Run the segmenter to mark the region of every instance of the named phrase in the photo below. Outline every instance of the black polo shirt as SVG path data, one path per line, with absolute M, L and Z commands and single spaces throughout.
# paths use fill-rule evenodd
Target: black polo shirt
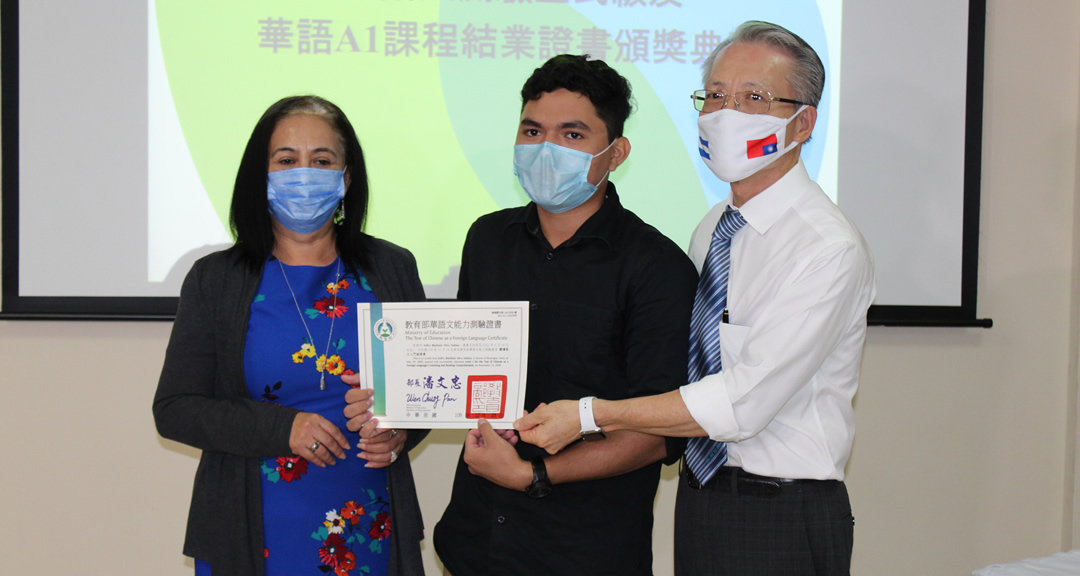
M 697 279 L 691 260 L 670 240 L 622 206 L 612 183 L 601 208 L 565 243 L 554 250 L 542 234 L 535 204 L 481 216 L 470 229 L 463 250 L 458 299 L 478 301 L 525 300 L 531 302 L 526 409 L 532 410 L 540 403 L 592 395 L 609 400 L 668 392 L 686 383 L 689 327 Z M 524 492 L 508 490 L 471 474 L 460 457 L 450 502 L 434 533 L 436 550 L 452 576 L 544 574 L 651 575 L 652 508 L 661 468 L 660 462 L 617 477 L 559 485 L 546 498 L 530 499 Z M 516 448 L 523 459 L 546 454 L 537 447 L 520 441 Z M 678 452 L 669 445 L 669 457 L 678 459 Z

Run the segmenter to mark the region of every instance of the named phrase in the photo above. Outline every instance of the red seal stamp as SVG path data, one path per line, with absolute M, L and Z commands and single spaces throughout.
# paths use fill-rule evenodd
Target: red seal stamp
M 507 375 L 489 375 L 477 376 L 469 375 L 467 381 L 467 391 L 468 397 L 465 416 L 469 419 L 499 419 L 504 418 L 507 386 Z

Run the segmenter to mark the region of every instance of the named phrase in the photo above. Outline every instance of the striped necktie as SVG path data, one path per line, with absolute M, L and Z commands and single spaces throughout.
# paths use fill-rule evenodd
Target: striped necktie
M 691 322 L 688 381 L 695 382 L 706 376 L 720 372 L 722 368 L 718 327 L 721 322 L 721 314 L 726 307 L 728 279 L 730 268 L 730 248 L 732 236 L 747 223 L 739 212 L 728 206 L 715 228 L 696 294 Z M 700 483 L 705 484 L 727 460 L 727 448 L 725 443 L 712 441 L 707 437 L 690 438 L 685 454 L 687 465 Z

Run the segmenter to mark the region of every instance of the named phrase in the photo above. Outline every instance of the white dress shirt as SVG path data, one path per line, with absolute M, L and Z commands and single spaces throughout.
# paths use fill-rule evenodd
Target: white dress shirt
M 727 303 L 730 325 L 720 324 L 722 371 L 680 388 L 682 398 L 694 419 L 714 440 L 728 442 L 728 466 L 738 466 L 749 472 L 772 477 L 842 480 L 852 444 L 855 424 L 852 400 L 857 388 L 866 328 L 866 314 L 875 294 L 873 261 L 866 243 L 855 226 L 808 176 L 802 160 L 777 182 L 745 203 L 739 210 L 748 223 L 732 239 Z M 713 232 L 728 202 L 721 202 L 708 212 L 691 237 L 690 257 L 701 271 Z

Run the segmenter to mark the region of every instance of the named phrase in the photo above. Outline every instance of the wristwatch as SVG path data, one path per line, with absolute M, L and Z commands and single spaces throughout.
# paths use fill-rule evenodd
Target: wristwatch
M 543 457 L 537 456 L 531 459 L 533 474 L 533 481 L 525 490 L 528 496 L 532 498 L 541 498 L 551 493 L 552 489 L 552 485 L 549 479 Z
M 588 397 L 584 397 L 579 400 L 579 417 L 581 425 L 580 435 L 582 440 L 587 441 L 593 441 L 605 439 L 606 437 L 600 428 L 595 422 L 593 412 L 593 402 L 596 398 L 592 396 Z

